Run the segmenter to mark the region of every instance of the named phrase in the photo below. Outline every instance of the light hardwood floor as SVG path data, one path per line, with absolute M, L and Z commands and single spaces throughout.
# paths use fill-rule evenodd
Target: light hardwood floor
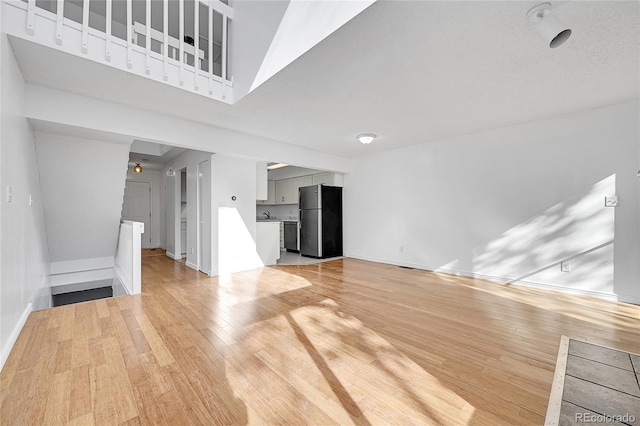
M 583 297 L 566 295 L 350 259 L 309 265 L 273 267 L 211 279 L 163 256 L 143 257 L 143 294 L 95 301 L 31 313 L 0 377 L 0 424 L 272 424 L 343 424 L 542 425 L 561 334 L 636 353 L 640 352 L 640 307 Z

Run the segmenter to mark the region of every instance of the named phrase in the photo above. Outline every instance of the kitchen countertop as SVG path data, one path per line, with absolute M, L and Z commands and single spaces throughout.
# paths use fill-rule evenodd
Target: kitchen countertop
M 270 219 L 266 219 L 256 218 L 256 221 L 259 222 L 299 222 L 299 219 L 273 219 L 275 218 Z

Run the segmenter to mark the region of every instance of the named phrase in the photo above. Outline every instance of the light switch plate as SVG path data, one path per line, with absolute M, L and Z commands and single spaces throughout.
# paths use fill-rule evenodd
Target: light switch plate
M 605 199 L 605 207 L 615 207 L 618 205 L 618 201 L 617 196 L 606 196 Z

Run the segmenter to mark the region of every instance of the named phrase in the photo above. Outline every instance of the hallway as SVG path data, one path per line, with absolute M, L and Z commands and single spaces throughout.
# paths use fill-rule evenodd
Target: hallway
M 211 278 L 165 256 L 144 252 L 142 294 L 81 303 L 32 313 L 0 377 L 0 424 L 190 424 L 390 424 L 542 424 L 545 413 L 561 334 L 640 353 L 640 306 L 517 287 L 346 258 L 312 265 L 280 266 Z

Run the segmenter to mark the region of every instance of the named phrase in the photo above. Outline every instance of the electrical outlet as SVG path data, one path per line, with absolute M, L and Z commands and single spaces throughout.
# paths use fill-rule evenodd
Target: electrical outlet
M 194 254 L 194 249 L 195 248 L 191 247 L 191 254 Z
M 569 272 L 571 271 L 571 267 L 570 262 L 566 261 L 568 262 L 562 262 L 560 266 L 561 272 Z

